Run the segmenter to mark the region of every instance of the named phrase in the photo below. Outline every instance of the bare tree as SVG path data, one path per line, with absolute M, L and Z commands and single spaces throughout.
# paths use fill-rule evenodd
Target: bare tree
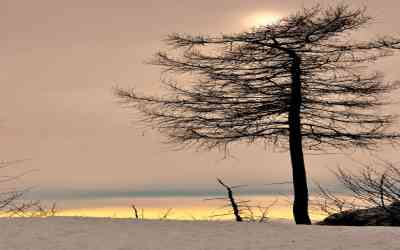
M 133 203 L 131 206 L 133 210 L 134 214 L 136 220 L 139 220 L 139 213 L 137 208 Z
M 258 221 L 259 222 L 265 222 L 268 218 L 268 213 L 271 207 L 272 207 L 276 204 L 277 200 L 276 200 L 267 206 L 255 205 L 252 204 L 251 200 L 243 200 L 235 198 L 234 190 L 240 188 L 248 186 L 246 185 L 241 185 L 231 186 L 223 182 L 221 179 L 217 178 L 217 182 L 225 188 L 227 192 L 227 197 L 219 197 L 209 198 L 205 200 L 220 200 L 227 201 L 228 204 L 222 207 L 225 211 L 223 213 L 217 214 L 212 215 L 211 217 L 221 217 L 230 215 L 234 215 L 235 221 L 239 222 L 246 221 L 254 222 Z
M 349 35 L 370 23 L 371 17 L 367 16 L 365 9 L 353 9 L 343 4 L 335 7 L 322 8 L 318 5 L 282 19 L 276 24 L 267 25 L 237 34 L 216 36 L 195 36 L 183 34 L 172 34 L 165 41 L 172 50 L 158 53 L 150 63 L 164 68 L 166 74 L 172 74 L 176 80 L 164 78 L 163 83 L 170 92 L 162 97 L 137 95 L 133 90 L 116 89 L 116 94 L 129 104 L 140 110 L 144 115 L 143 121 L 154 125 L 167 136 L 169 143 L 186 146 L 195 146 L 206 149 L 226 149 L 229 144 L 244 141 L 250 143 L 260 141 L 273 144 L 290 151 L 294 189 L 293 213 L 297 224 L 311 224 L 308 213 L 308 192 L 303 150 L 341 149 L 350 147 L 373 148 L 380 141 L 392 141 L 400 136 L 386 129 L 393 123 L 393 116 L 376 112 L 386 102 L 380 97 L 398 87 L 397 83 L 385 82 L 381 73 L 369 73 L 364 66 L 391 55 L 400 45 L 400 38 L 378 38 L 366 41 L 353 41 Z
M 329 216 L 319 224 L 322 224 L 354 225 L 356 223 L 363 225 L 400 225 L 400 168 L 394 164 L 386 161 L 382 161 L 375 163 L 380 166 L 373 166 L 370 164 L 362 164 L 360 171 L 354 172 L 340 168 L 334 172 L 338 180 L 349 193 L 341 197 L 337 194 L 335 194 L 324 188 L 320 187 L 320 197 L 314 201 L 315 206 Z
M 57 212 L 57 207 L 55 202 L 48 206 L 42 204 L 42 202 L 38 200 L 34 201 L 29 201 L 19 202 L 11 204 L 5 212 L 8 216 L 13 217 L 52 217 L 56 215 L 58 211 Z
M 31 201 L 23 200 L 24 196 L 31 189 L 27 188 L 24 189 L 8 187 L 11 182 L 15 181 L 24 176 L 37 170 L 31 169 L 18 174 L 10 175 L 0 175 L 0 185 L 6 184 L 6 188 L 1 187 L 0 192 L 0 213 L 7 216 L 16 217 L 48 217 L 53 216 L 57 213 L 56 204 L 57 203 L 53 203 L 49 206 L 44 206 L 40 200 L 33 200 Z M 15 164 L 26 161 L 24 160 L 17 160 L 15 161 L 4 161 L 0 162 L 0 170 L 3 170 L 9 168 Z
M 6 189 L 2 188 L 0 192 L 0 211 L 7 211 L 11 208 L 15 206 L 16 206 L 16 204 L 20 199 L 26 192 L 28 190 L 9 188 Z M 17 179 L 30 172 L 30 171 L 15 175 L 0 175 L 0 185 L 7 184 Z M 14 164 L 21 162 L 22 161 L 1 161 L 0 164 L 0 170 L 3 170 L 9 168 Z
M 370 206 L 378 206 L 384 208 L 393 203 L 400 203 L 400 169 L 393 164 L 388 162 L 383 162 L 383 170 L 380 171 L 369 165 L 363 165 L 363 168 L 356 174 L 339 168 L 336 173 L 337 179 L 343 184 L 346 189 L 350 191 L 356 199 Z
M 232 189 L 236 187 L 232 187 L 224 183 L 221 179 L 217 179 L 218 183 L 220 183 L 227 191 L 228 198 L 236 221 L 239 222 L 243 221 L 243 219 L 241 215 L 240 214 L 239 206 L 236 200 L 235 201 L 234 195 Z
M 318 184 L 318 188 L 319 194 L 318 196 L 311 200 L 311 206 L 315 208 L 313 209 L 320 212 L 324 215 L 328 215 L 329 216 L 337 213 L 341 213 L 345 211 L 359 209 L 361 205 L 356 197 L 346 196 L 341 196 L 325 188 Z

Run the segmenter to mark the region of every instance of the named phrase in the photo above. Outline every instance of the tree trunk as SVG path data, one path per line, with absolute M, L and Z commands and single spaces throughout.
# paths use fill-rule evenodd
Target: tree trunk
M 228 193 L 228 197 L 232 208 L 233 209 L 233 213 L 237 222 L 239 222 L 243 221 L 243 218 L 241 217 L 239 207 L 237 202 L 235 201 L 233 193 L 232 188 L 224 183 L 223 183 L 221 179 L 217 179 L 218 182 L 227 189 Z
M 293 213 L 296 224 L 311 224 L 308 212 L 308 194 L 307 181 L 302 145 L 301 122 L 301 118 L 300 113 L 302 101 L 301 84 L 301 59 L 295 52 L 291 51 L 288 53 L 292 60 L 291 71 L 292 84 L 291 89 L 291 98 L 289 112 L 289 135 L 290 153 L 291 159 L 294 190 L 294 196 Z

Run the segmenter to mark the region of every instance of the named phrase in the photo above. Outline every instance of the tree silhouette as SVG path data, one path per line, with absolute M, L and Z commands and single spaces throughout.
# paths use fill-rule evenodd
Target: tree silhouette
M 144 114 L 144 122 L 154 125 L 168 137 L 168 142 L 185 146 L 195 146 L 206 149 L 223 148 L 234 142 L 249 142 L 264 141 L 290 150 L 294 188 L 294 200 L 293 211 L 296 224 L 311 224 L 308 213 L 308 192 L 303 153 L 303 147 L 308 150 L 339 149 L 350 147 L 373 148 L 380 141 L 392 141 L 398 138 L 398 134 L 388 131 L 388 127 L 393 121 L 393 116 L 382 113 L 378 108 L 387 103 L 382 97 L 398 87 L 397 82 L 385 82 L 381 73 L 370 73 L 366 68 L 367 64 L 392 55 L 394 49 L 400 47 L 400 39 L 388 37 L 365 41 L 352 41 L 350 33 L 366 26 L 371 20 L 364 9 L 355 9 L 343 4 L 333 7 L 323 8 L 318 5 L 282 19 L 277 24 L 270 24 L 237 34 L 216 36 L 194 36 L 183 34 L 172 34 L 165 40 L 171 51 L 157 53 L 150 63 L 164 68 L 166 74 L 172 74 L 175 80 L 164 78 L 163 83 L 170 92 L 162 97 L 137 95 L 133 90 L 116 89 L 116 94 Z

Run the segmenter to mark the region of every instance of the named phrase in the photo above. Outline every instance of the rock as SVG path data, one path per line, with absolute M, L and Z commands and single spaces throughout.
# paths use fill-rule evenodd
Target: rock
M 319 225 L 331 225 L 354 226 L 400 226 L 400 201 L 397 201 L 385 207 L 374 207 L 365 209 L 361 209 L 349 210 L 338 213 L 333 214 L 329 216 L 322 221 L 317 223 Z

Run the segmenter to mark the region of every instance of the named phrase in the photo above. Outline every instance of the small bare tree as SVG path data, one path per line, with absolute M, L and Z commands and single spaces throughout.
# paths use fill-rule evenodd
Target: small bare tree
M 357 210 L 373 210 L 377 213 L 382 213 L 386 218 L 390 225 L 400 225 L 400 168 L 391 163 L 386 161 L 378 163 L 381 166 L 372 166 L 368 164 L 363 164 L 360 170 L 356 173 L 339 168 L 335 173 L 337 179 L 350 194 L 344 197 L 340 197 L 326 189 L 319 187 L 321 196 L 315 202 L 319 209 L 329 215 L 333 215 L 352 212 L 357 212 Z
M 385 208 L 387 205 L 395 203 L 400 203 L 400 169 L 393 164 L 388 162 L 384 162 L 383 171 L 380 171 L 369 165 L 364 165 L 358 174 L 353 173 L 339 168 L 336 173 L 337 178 L 344 186 L 344 187 L 350 191 L 356 199 L 371 206 L 379 206 Z
M 12 189 L 6 188 L 8 189 L 2 189 L 0 192 L 0 211 L 4 212 L 15 206 L 16 206 L 17 201 L 19 201 L 21 197 L 25 194 L 27 190 L 16 189 Z M 13 181 L 16 180 L 26 174 L 28 173 L 24 171 L 24 173 L 16 175 L 1 175 L 0 178 L 0 185 L 7 184 L 8 184 Z M 15 164 L 21 161 L 4 161 L 0 162 L 0 170 L 3 170 L 10 167 L 14 164 Z
M 212 215 L 211 217 L 221 217 L 230 215 L 234 215 L 235 221 L 239 222 L 246 221 L 254 222 L 258 221 L 259 222 L 265 222 L 268 218 L 268 213 L 271 207 L 275 205 L 276 201 L 267 206 L 253 205 L 251 200 L 241 200 L 236 198 L 233 190 L 239 188 L 247 186 L 244 185 L 231 186 L 225 183 L 220 179 L 218 177 L 217 182 L 225 188 L 227 192 L 227 197 L 220 197 L 205 199 L 208 200 L 221 200 L 226 201 L 229 203 L 222 208 L 226 211 L 222 212 L 224 213 Z
M 7 211 L 5 211 L 6 214 L 11 217 L 51 217 L 56 215 L 58 211 L 57 212 L 57 207 L 55 202 L 48 206 L 44 205 L 41 201 L 37 200 L 38 201 L 27 201 L 15 203 L 8 207 Z
M 132 204 L 131 207 L 133 210 L 134 214 L 134 218 L 137 220 L 139 220 L 140 216 L 139 218 L 139 213 L 138 209 L 135 204 Z
M 116 94 L 128 103 L 132 104 L 144 114 L 144 122 L 152 124 L 168 137 L 170 143 L 188 146 L 194 145 L 206 149 L 221 148 L 226 149 L 229 144 L 244 141 L 250 143 L 258 141 L 271 143 L 290 150 L 294 193 L 293 214 L 297 224 L 311 224 L 308 212 L 308 192 L 303 147 L 308 150 L 341 149 L 350 147 L 373 148 L 379 142 L 396 140 L 400 135 L 386 129 L 394 122 L 391 115 L 375 111 L 388 102 L 381 97 L 398 87 L 398 83 L 384 82 L 382 73 L 370 73 L 363 66 L 393 54 L 393 50 L 400 48 L 400 38 L 381 38 L 365 41 L 352 41 L 350 34 L 369 24 L 371 19 L 364 9 L 353 9 L 343 4 L 334 7 L 323 8 L 318 5 L 282 19 L 277 24 L 270 24 L 241 33 L 217 36 L 194 36 L 183 34 L 172 34 L 166 40 L 167 45 L 176 51 L 159 52 L 150 63 L 163 67 L 166 72 L 181 77 L 181 82 L 169 80 L 163 82 L 171 94 L 164 97 L 142 96 L 130 90 L 117 89 Z
M 222 185 L 227 191 L 228 199 L 234 215 L 235 216 L 235 220 L 239 222 L 243 221 L 243 219 L 240 213 L 238 202 L 235 200 L 234 195 L 232 189 L 235 188 L 225 184 L 221 179 L 217 179 L 218 183 Z
M 325 215 L 330 215 L 360 208 L 360 204 L 357 199 L 358 198 L 353 197 L 341 196 L 325 188 L 318 184 L 319 195 L 311 200 L 311 205 L 314 209 L 314 210 L 322 212 Z
M 8 216 L 17 217 L 45 217 L 54 216 L 57 212 L 56 203 L 52 203 L 49 207 L 42 204 L 42 202 L 38 200 L 30 201 L 23 200 L 24 195 L 30 190 L 28 188 L 24 189 L 18 188 L 10 188 L 8 187 L 0 190 L 0 213 Z M 11 175 L 0 175 L 0 185 L 4 184 L 7 186 L 13 181 L 17 180 L 22 177 L 36 170 L 29 170 L 23 172 L 19 174 Z M 16 161 L 6 161 L 0 162 L 0 171 L 10 167 L 14 164 L 25 161 L 23 160 L 18 160 Z

